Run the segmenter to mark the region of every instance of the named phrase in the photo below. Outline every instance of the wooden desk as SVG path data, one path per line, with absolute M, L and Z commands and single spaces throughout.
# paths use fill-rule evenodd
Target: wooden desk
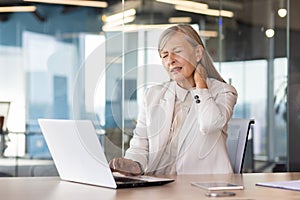
M 300 179 L 300 173 L 254 173 L 250 174 L 220 175 L 187 175 L 177 176 L 175 182 L 162 186 L 114 190 L 95 186 L 86 185 L 63 181 L 61 181 L 56 177 L 40 177 L 6 178 L 0 178 L 0 195 L 1 199 L 10 200 L 39 200 L 43 199 L 52 200 L 66 200 L 70 199 L 91 200 L 107 200 L 115 199 L 130 200 L 160 200 L 167 199 L 174 200 L 178 199 L 183 200 L 216 199 L 235 199 L 237 200 L 262 199 L 266 200 L 271 199 L 289 200 L 290 199 L 300 199 L 300 192 L 288 190 L 255 186 L 256 182 L 279 181 Z M 237 196 L 224 198 L 222 197 L 206 197 L 204 190 L 191 186 L 190 182 L 195 181 L 210 181 L 208 180 L 223 181 L 227 181 L 235 183 L 243 183 L 246 189 L 242 190 L 235 190 Z

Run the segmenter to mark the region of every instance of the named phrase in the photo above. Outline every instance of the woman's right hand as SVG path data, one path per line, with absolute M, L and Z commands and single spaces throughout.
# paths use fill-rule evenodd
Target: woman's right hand
M 143 174 L 143 170 L 142 170 L 140 165 L 139 163 L 129 159 L 123 158 L 114 158 L 109 162 L 109 166 L 112 172 L 118 172 L 125 175 L 134 176 L 142 175 Z

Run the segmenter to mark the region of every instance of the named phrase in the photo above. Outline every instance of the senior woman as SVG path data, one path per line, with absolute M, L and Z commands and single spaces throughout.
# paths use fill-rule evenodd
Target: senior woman
M 170 77 L 170 81 L 165 83 L 150 87 L 145 93 L 143 105 L 140 109 L 135 130 L 128 149 L 124 158 L 115 158 L 110 161 L 110 166 L 112 170 L 128 175 L 153 174 L 157 175 L 164 174 L 191 174 L 224 173 L 232 173 L 232 168 L 230 163 L 226 144 L 227 134 L 227 124 L 233 113 L 234 106 L 237 100 L 237 92 L 234 87 L 226 83 L 214 67 L 212 60 L 207 52 L 199 35 L 190 25 L 176 25 L 165 30 L 160 37 L 158 47 L 158 51 L 163 65 Z

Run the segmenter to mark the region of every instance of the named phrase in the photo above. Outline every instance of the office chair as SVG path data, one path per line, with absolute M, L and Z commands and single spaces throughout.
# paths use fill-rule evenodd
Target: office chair
M 4 117 L 5 116 L 0 116 L 0 151 L 2 151 L 2 146 L 1 148 L 1 146 L 5 144 L 3 140 L 6 138 L 2 137 L 4 133 L 3 133 Z M 6 173 L 0 172 L 0 177 L 10 177 L 11 175 Z M 1 155 L 2 155 L 2 152 L 1 153 L 0 155 Z M 2 157 L 0 156 L 0 158 Z
M 5 146 L 4 141 L 5 139 L 3 130 L 4 120 L 4 116 L 0 115 L 0 155 L 2 155 L 2 151 L 4 144 Z
M 242 173 L 242 171 L 246 149 L 248 138 L 249 133 L 250 131 L 251 125 L 255 123 L 256 122 L 252 119 L 246 119 L 232 118 L 229 122 L 227 131 L 228 135 L 227 142 L 228 151 L 230 160 L 233 170 L 234 173 Z
M 4 102 L 0 101 L 0 157 L 1 159 L 4 155 L 4 152 L 7 147 L 7 128 L 6 124 L 9 111 L 10 106 L 10 102 Z M 10 177 L 11 175 L 7 173 L 1 172 L 0 173 L 0 177 Z
M 4 152 L 7 147 L 7 133 L 8 135 L 7 126 L 7 121 L 11 102 L 7 101 L 0 101 L 0 117 L 1 115 L 0 122 L 0 157 L 2 157 L 4 156 Z

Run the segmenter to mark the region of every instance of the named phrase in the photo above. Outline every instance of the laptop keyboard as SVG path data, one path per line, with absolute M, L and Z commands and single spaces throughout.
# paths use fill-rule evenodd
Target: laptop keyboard
M 152 178 L 152 180 L 145 180 L 146 176 L 139 178 L 141 177 L 132 177 L 115 175 L 113 176 L 117 185 L 117 188 L 128 188 L 146 186 L 156 186 L 161 185 L 175 181 L 172 179 L 168 179 L 162 180 L 164 179 L 157 179 L 155 182 Z
M 134 178 L 124 177 L 114 176 L 114 178 L 117 184 L 118 183 L 141 183 L 146 182 L 148 181 L 133 179 Z

